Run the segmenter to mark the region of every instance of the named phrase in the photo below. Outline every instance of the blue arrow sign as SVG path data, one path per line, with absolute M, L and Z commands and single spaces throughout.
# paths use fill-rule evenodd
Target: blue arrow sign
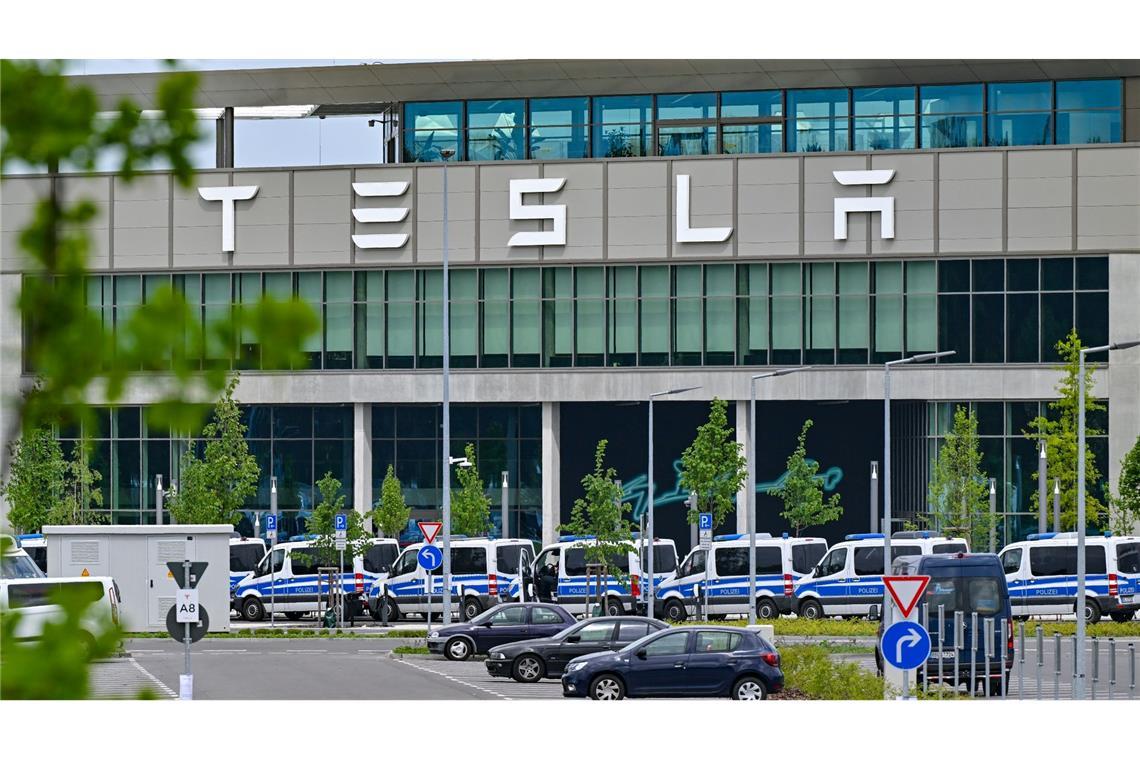
M 698 524 L 699 530 L 712 530 L 713 526 L 713 517 L 712 513 L 706 513 L 699 513 L 699 522 Z
M 884 660 L 895 668 L 902 670 L 913 670 L 921 666 L 931 654 L 931 638 L 924 627 L 912 621 L 898 621 L 887 628 L 881 640 L 880 649 Z
M 418 552 L 417 557 L 419 565 L 426 570 L 432 571 L 440 567 L 443 561 L 443 553 L 438 547 L 429 544 L 422 547 Z
M 335 515 L 334 530 L 339 531 L 343 531 L 347 530 L 347 514 L 343 513 L 338 513 Z

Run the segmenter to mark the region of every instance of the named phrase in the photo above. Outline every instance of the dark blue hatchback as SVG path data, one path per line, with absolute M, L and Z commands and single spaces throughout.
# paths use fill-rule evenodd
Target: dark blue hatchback
M 753 632 L 739 628 L 688 626 L 658 632 L 637 641 L 616 652 L 590 654 L 570 661 L 562 678 L 564 696 L 608 700 L 629 697 L 729 697 L 742 700 L 761 699 L 782 689 L 784 677 L 779 667 L 780 659 L 775 649 Z

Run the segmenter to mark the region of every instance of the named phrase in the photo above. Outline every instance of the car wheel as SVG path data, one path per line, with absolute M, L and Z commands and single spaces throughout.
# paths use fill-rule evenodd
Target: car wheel
M 446 642 L 444 649 L 445 655 L 448 660 L 459 661 L 467 660 L 472 655 L 472 647 L 470 642 L 466 639 L 462 637 L 455 637 Z
M 759 678 L 752 676 L 747 676 L 737 681 L 733 687 L 731 697 L 735 700 L 763 700 L 767 699 L 767 690 L 762 682 Z
M 1100 609 L 1097 603 L 1092 600 L 1086 600 L 1085 605 L 1085 623 L 1092 624 L 1099 622 L 1101 615 Z
M 537 655 L 529 654 L 525 654 L 515 659 L 512 669 L 512 677 L 517 681 L 521 683 L 534 683 L 539 681 L 545 675 L 545 669 L 543 661 Z
M 624 608 L 619 599 L 611 597 L 607 599 L 605 606 L 606 615 L 611 617 L 618 616 L 622 616 L 624 613 Z
M 993 697 L 997 697 L 1002 696 L 1002 684 L 1001 679 L 996 679 L 990 678 L 988 686 L 988 696 Z M 1006 680 L 1006 689 L 1008 694 L 1008 677 Z
M 1134 617 L 1135 613 L 1133 612 L 1116 612 L 1109 615 L 1114 622 L 1123 623 L 1130 621 Z
M 265 612 L 263 603 L 256 597 L 247 597 L 241 604 L 242 616 L 246 621 L 253 622 L 260 622 L 264 617 Z
M 595 678 L 591 683 L 589 687 L 588 693 L 591 699 L 596 700 L 620 700 L 625 698 L 625 688 L 622 682 L 615 676 L 608 674 L 604 674 Z
M 756 615 L 758 619 L 776 619 L 779 615 L 779 611 L 773 600 L 766 598 L 758 600 L 756 607 Z
M 291 611 L 283 613 L 287 619 L 293 621 L 297 621 L 301 619 L 305 614 L 305 613 L 297 611 Z
M 671 599 L 664 605 L 664 617 L 671 622 L 679 622 L 683 621 L 688 617 L 684 606 L 678 599 Z
M 811 599 L 807 599 L 800 605 L 799 612 L 799 616 L 811 620 L 821 619 L 824 615 L 822 606 L 817 600 Z
M 466 620 L 470 620 L 479 615 L 483 610 L 482 605 L 476 597 L 469 597 L 463 601 L 464 616 Z

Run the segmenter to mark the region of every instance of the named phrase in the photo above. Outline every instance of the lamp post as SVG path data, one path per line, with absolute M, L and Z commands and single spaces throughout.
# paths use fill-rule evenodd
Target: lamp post
M 1060 522 L 1061 524 L 1060 516 L 1061 512 L 1060 505 L 1060 495 L 1059 478 L 1055 478 L 1054 481 L 1053 508 L 1053 528 L 1054 532 L 1060 532 Z
M 1048 523 L 1047 518 L 1047 461 L 1046 444 L 1043 439 L 1039 444 L 1039 466 L 1038 470 L 1039 500 L 1039 511 L 1038 532 L 1042 533 L 1046 532 Z
M 653 409 L 654 399 L 658 397 L 672 395 L 698 389 L 702 386 L 694 386 L 657 392 L 649 394 L 648 415 L 648 497 L 647 538 L 646 542 L 647 552 L 647 565 L 646 569 L 647 577 L 647 615 L 651 620 L 654 616 L 654 569 L 653 565 L 654 551 L 654 478 L 653 474 L 654 456 L 654 418 Z
M 1077 657 L 1075 665 L 1076 677 L 1073 692 L 1074 699 L 1083 699 L 1085 695 L 1085 674 L 1084 651 L 1086 632 L 1085 598 L 1086 584 L 1086 545 L 1085 460 L 1086 456 L 1085 427 L 1085 354 L 1126 349 L 1140 345 L 1140 340 L 1123 341 L 1101 346 L 1084 348 L 1079 351 L 1078 384 L 1078 394 L 1077 517 L 1077 567 L 1076 644 Z
M 509 538 L 509 506 L 508 501 L 509 475 L 509 471 L 501 471 L 501 538 Z
M 989 553 L 995 553 L 996 549 L 996 478 L 989 478 L 989 545 L 988 549 Z
M 447 164 L 456 150 L 444 148 L 440 152 L 443 162 L 442 299 L 442 461 L 446 463 L 451 461 L 449 383 L 450 360 L 449 273 L 448 185 Z M 451 621 L 451 558 L 450 554 L 451 536 L 451 468 L 449 463 L 444 466 L 442 504 L 443 555 L 442 572 L 443 578 L 441 624 L 448 625 Z M 429 603 L 432 589 L 427 590 Z
M 749 432 L 747 450 L 747 495 L 746 499 L 747 521 L 749 536 L 749 625 L 756 625 L 756 510 L 755 506 L 756 492 L 756 458 L 755 454 L 756 442 L 756 380 L 781 376 L 810 369 L 810 366 L 804 366 L 777 370 L 772 372 L 754 375 L 750 379 L 750 407 Z
M 163 525 L 163 516 L 164 494 L 161 474 L 156 474 L 156 492 L 155 496 L 156 514 L 156 525 Z
M 956 351 L 946 351 L 920 354 L 897 360 L 889 361 L 884 364 L 884 445 L 883 468 L 883 521 L 884 543 L 884 575 L 889 575 L 891 563 L 890 543 L 891 523 L 892 516 L 891 511 L 890 469 L 891 463 L 890 451 L 891 445 L 890 414 L 890 370 L 892 366 L 923 362 L 942 357 L 954 355 Z

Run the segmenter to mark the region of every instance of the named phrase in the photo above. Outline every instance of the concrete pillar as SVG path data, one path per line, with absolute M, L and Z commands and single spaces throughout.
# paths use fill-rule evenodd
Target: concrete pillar
M 1140 347 L 1111 352 L 1110 357 L 1107 383 L 1095 389 L 1098 396 L 1108 395 L 1109 420 L 1108 439 L 1109 461 L 1101 465 L 1102 471 L 1107 471 L 1112 492 L 1117 493 L 1121 471 L 1121 461 L 1140 435 Z M 1109 342 L 1140 339 L 1140 299 L 1136 299 L 1136 287 L 1140 280 L 1140 256 L 1135 253 L 1109 254 Z M 1140 530 L 1139 524 L 1134 526 L 1134 530 Z
M 737 400 L 736 405 L 736 422 L 735 427 L 737 443 L 741 445 L 741 450 L 744 455 L 748 456 L 749 439 L 753 434 L 750 428 L 749 400 Z M 746 481 L 736 496 L 736 533 L 746 533 L 748 529 L 747 508 L 748 489 L 751 484 Z M 757 522 L 757 530 L 761 530 Z
M 369 403 L 355 403 L 354 408 L 354 445 L 353 449 L 354 465 L 353 501 L 355 509 L 362 514 L 372 509 L 373 503 L 372 482 L 372 407 Z M 371 520 L 366 520 L 367 527 L 371 531 Z
M 556 402 L 542 402 L 542 541 L 544 545 L 557 541 L 558 532 L 557 527 L 561 521 L 560 494 L 560 404 Z

